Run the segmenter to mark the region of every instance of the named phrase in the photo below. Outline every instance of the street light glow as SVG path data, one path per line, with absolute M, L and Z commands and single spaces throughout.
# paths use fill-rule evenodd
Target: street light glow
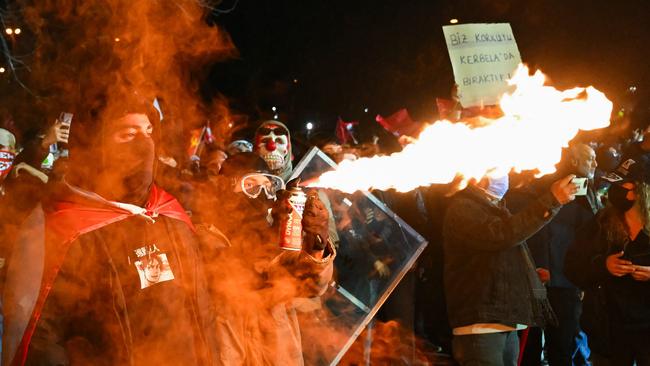
M 365 108 L 364 109 L 364 113 L 368 113 L 369 109 L 367 107 Z
M 277 110 L 278 109 L 274 106 L 271 108 L 273 112 L 276 112 Z
M 13 29 L 9 28 L 6 28 L 6 34 L 10 35 L 13 34 Z
M 0 73 L 4 73 L 6 71 L 4 67 L 0 67 Z
M 312 122 L 307 122 L 306 125 L 306 129 L 310 131 L 312 130 L 314 126 Z
M 450 20 L 450 23 L 452 24 L 456 24 L 460 21 L 458 19 L 454 18 Z
M 273 117 L 276 121 L 279 117 L 278 114 L 274 114 L 274 117 Z
M 19 35 L 21 33 L 21 29 L 20 28 L 16 28 L 15 30 L 14 28 L 14 34 Z

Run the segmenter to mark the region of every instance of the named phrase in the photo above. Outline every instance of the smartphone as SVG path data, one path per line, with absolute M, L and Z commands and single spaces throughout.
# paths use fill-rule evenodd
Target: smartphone
M 60 122 L 65 129 L 70 130 L 73 117 L 73 114 L 71 113 L 66 112 L 62 112 L 58 118 L 56 123 Z M 60 150 L 61 156 L 63 156 L 67 157 L 68 155 L 68 150 L 67 143 L 57 143 L 57 149 Z
M 576 193 L 575 192 L 575 196 L 582 196 L 586 195 L 587 192 L 588 178 L 584 177 L 574 177 L 571 182 L 576 185 L 578 189 Z

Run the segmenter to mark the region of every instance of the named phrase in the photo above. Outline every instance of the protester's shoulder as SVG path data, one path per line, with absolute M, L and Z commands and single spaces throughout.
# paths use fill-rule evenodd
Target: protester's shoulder
M 474 194 L 469 187 L 464 190 L 456 193 L 450 200 L 446 212 L 447 217 L 461 216 L 465 216 L 469 212 L 483 209 L 482 206 L 484 206 L 474 195 Z

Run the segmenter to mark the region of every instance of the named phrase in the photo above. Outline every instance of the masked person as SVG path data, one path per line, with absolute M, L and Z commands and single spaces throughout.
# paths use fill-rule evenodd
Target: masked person
M 3 183 L 6 178 L 9 174 L 11 170 L 16 155 L 15 144 L 16 146 L 16 141 L 15 137 L 12 133 L 5 129 L 0 128 L 0 195 L 4 195 Z
M 243 152 L 227 159 L 223 165 L 217 194 L 219 198 L 216 211 L 221 220 L 213 220 L 230 242 L 230 246 L 222 251 L 216 270 L 213 289 L 218 305 L 220 350 L 227 365 L 303 365 L 303 342 L 316 342 L 311 339 L 303 340 L 298 318 L 298 308 L 310 298 L 316 298 L 325 291 L 332 276 L 335 250 L 328 236 L 328 213 L 316 194 L 309 193 L 302 220 L 304 237 L 302 250 L 292 251 L 281 249 L 279 245 L 279 230 L 277 218 L 285 213 L 281 201 L 275 201 L 285 184 L 280 177 L 269 174 L 265 162 L 255 154 Z M 274 209 L 276 221 L 271 226 L 269 212 L 270 207 Z
M 444 259 L 444 285 L 450 324 L 453 330 L 453 356 L 460 365 L 517 365 L 519 347 L 516 330 L 531 326 L 542 326 L 553 319 L 553 314 L 527 248 L 525 241 L 553 218 L 562 205 L 573 200 L 576 186 L 570 182 L 573 176 L 569 176 L 553 183 L 550 189 L 529 204 L 527 208 L 514 215 L 507 210 L 502 199 L 508 189 L 508 175 L 494 178 L 487 177 L 455 194 L 450 201 L 443 224 Z
M 254 141 L 254 150 L 259 156 L 263 158 L 272 173 L 281 177 L 282 179 L 286 180 L 292 175 L 292 153 L 290 133 L 287 127 L 279 121 L 270 120 L 262 123 L 256 131 Z
M 585 290 L 584 309 L 582 323 L 587 333 L 595 364 L 606 359 L 612 365 L 650 365 L 650 259 L 650 173 L 648 159 L 637 156 L 637 160 L 628 159 L 605 177 L 612 184 L 608 192 L 608 204 L 578 235 L 566 256 L 565 267 L 567 278 Z
M 165 365 L 203 365 L 216 363 L 216 347 L 212 305 L 208 297 L 201 255 L 192 224 L 178 202 L 154 183 L 154 132 L 155 112 L 151 113 L 150 104 L 128 93 L 116 103 L 106 103 L 80 116 L 74 133 L 89 132 L 71 144 L 71 159 L 77 159 L 61 185 L 53 192 L 51 202 L 44 204 L 45 218 L 44 245 L 35 244 L 30 256 L 12 260 L 4 296 L 5 331 L 3 346 L 4 364 L 55 365 L 83 364 L 104 365 L 132 365 L 150 363 Z M 146 265 L 154 262 L 158 262 L 156 271 Z M 32 263 L 41 260 L 41 268 Z M 35 269 L 26 274 L 24 268 Z

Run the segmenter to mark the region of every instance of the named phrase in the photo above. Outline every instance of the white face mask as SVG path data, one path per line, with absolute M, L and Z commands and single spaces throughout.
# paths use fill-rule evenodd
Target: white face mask
M 264 159 L 270 169 L 273 171 L 281 170 L 289 162 L 289 142 L 287 134 L 279 134 L 285 131 L 280 128 L 276 128 L 263 135 L 258 136 L 257 141 L 257 147 L 258 155 Z M 274 131 L 277 130 L 278 134 Z
M 509 181 L 508 174 L 500 177 L 487 177 L 488 183 L 487 187 L 484 188 L 485 191 L 492 196 L 500 200 L 504 197 L 509 187 Z
M 15 154 L 11 151 L 4 150 L 0 150 L 0 183 L 3 182 L 6 177 L 10 172 L 15 158 Z

